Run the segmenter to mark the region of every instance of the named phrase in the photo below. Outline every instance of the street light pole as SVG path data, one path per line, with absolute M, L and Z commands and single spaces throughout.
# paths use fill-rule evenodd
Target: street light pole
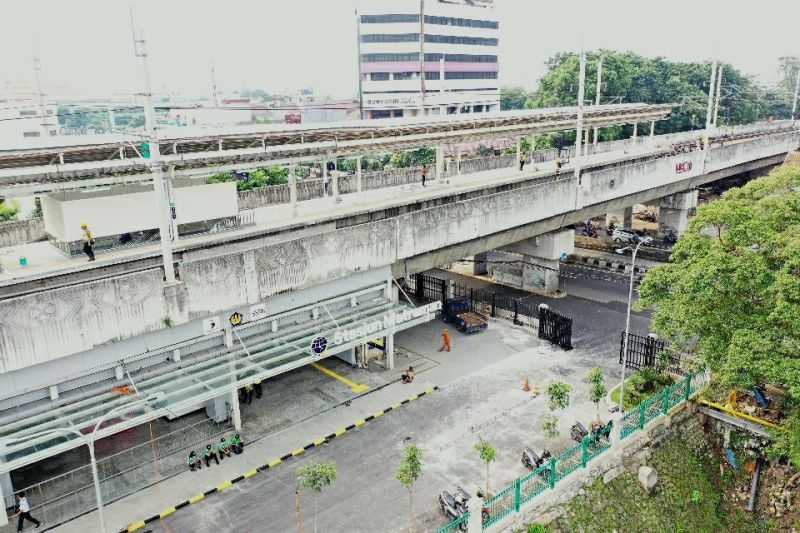
M 77 429 L 71 428 L 55 428 L 29 435 L 5 445 L 16 444 L 25 440 L 34 439 L 54 433 L 67 433 L 74 434 L 86 444 L 89 450 L 92 475 L 96 498 L 100 533 L 106 533 L 102 496 L 98 471 L 95 453 L 95 448 L 96 434 L 101 425 L 112 415 L 122 411 L 130 409 L 135 406 L 147 403 L 149 398 L 143 399 L 121 405 L 116 408 L 109 411 L 102 416 L 95 425 L 92 432 L 88 435 L 86 435 Z
M 794 93 L 792 108 L 792 113 L 791 118 L 794 126 L 798 100 L 798 96 L 800 92 L 800 67 L 799 65 L 796 79 Z
M 640 239 L 633 251 L 631 265 L 630 282 L 626 318 L 625 335 L 623 344 L 622 365 L 622 374 L 620 386 L 619 412 L 624 413 L 624 390 L 625 376 L 628 357 L 628 348 L 630 329 L 630 321 L 635 271 L 635 261 L 637 253 L 643 243 Z

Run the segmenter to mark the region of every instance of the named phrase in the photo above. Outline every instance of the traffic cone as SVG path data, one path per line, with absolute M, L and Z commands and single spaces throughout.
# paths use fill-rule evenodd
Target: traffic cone
M 526 392 L 530 392 L 531 390 L 528 377 L 526 377 L 523 385 L 522 390 Z

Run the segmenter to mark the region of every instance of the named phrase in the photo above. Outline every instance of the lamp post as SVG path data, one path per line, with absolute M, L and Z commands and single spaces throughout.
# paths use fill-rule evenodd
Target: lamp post
M 627 361 L 630 323 L 633 290 L 635 271 L 635 261 L 638 250 L 644 242 L 640 239 L 633 250 L 631 265 L 630 282 L 626 318 L 625 335 L 623 344 L 622 365 L 622 375 L 620 385 L 620 390 L 619 409 L 622 414 L 624 411 L 624 385 Z
M 95 425 L 92 432 L 87 435 L 74 428 L 55 428 L 22 437 L 5 445 L 15 444 L 48 435 L 58 433 L 66 433 L 73 434 L 83 441 L 89 449 L 91 469 L 97 504 L 98 515 L 100 524 L 99 533 L 106 533 L 102 496 L 95 454 L 95 448 L 96 434 L 102 423 L 106 421 L 109 417 L 122 411 L 130 409 L 135 406 L 147 403 L 152 398 L 146 398 L 119 406 L 109 411 L 102 416 Z

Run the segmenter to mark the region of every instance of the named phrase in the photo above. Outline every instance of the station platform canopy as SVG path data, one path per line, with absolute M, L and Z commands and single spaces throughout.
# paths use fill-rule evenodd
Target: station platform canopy
M 166 361 L 157 366 L 127 372 L 123 381 L 99 386 L 93 394 L 82 394 L 80 398 L 42 405 L 39 412 L 18 413 L 14 419 L 0 420 L 0 473 L 10 471 L 86 444 L 77 432 L 89 436 L 99 422 L 96 438 L 104 438 L 163 416 L 173 417 L 202 407 L 207 401 L 228 395 L 246 385 L 261 381 L 431 320 L 442 306 L 440 301 L 418 307 L 392 301 L 387 296 L 384 284 L 242 325 L 210 336 L 176 362 Z M 224 340 L 227 334 L 232 342 L 233 346 L 226 346 Z M 76 433 L 63 432 L 64 427 Z

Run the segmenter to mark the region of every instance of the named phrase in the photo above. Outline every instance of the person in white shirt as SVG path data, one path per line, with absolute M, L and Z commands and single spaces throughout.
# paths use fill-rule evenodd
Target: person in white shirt
M 18 519 L 17 532 L 23 531 L 23 526 L 25 519 L 35 524 L 35 529 L 39 529 L 41 522 L 33 517 L 30 513 L 30 505 L 25 495 L 24 490 L 16 494 L 18 511 Z

